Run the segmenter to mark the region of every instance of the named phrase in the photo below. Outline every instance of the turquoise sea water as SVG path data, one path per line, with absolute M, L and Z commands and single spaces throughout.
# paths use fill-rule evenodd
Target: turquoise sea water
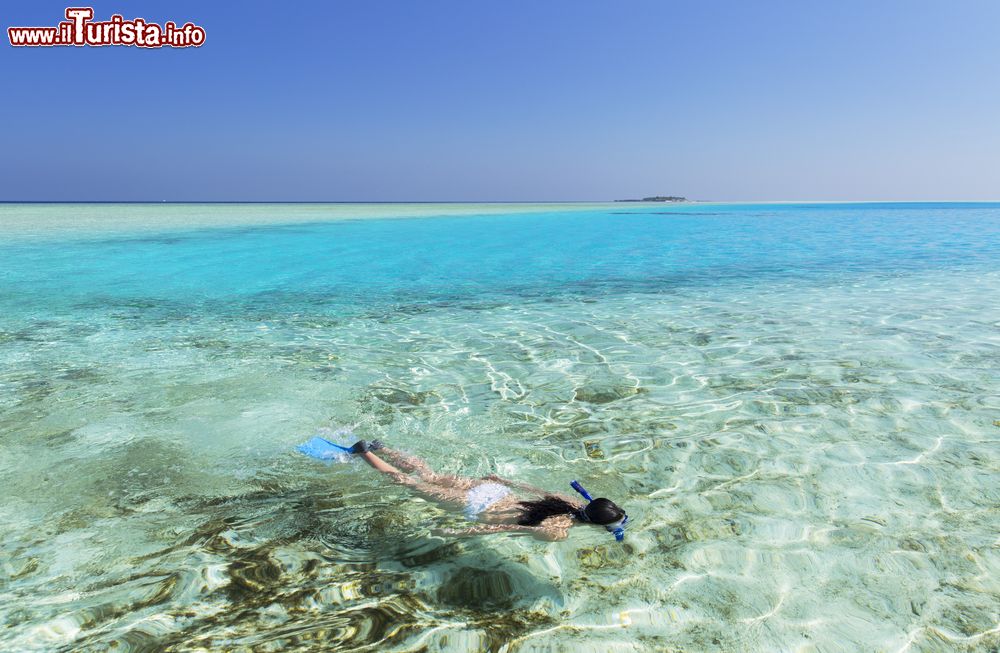
M 1000 204 L 618 205 L 576 206 L 0 205 L 0 651 L 242 651 L 912 651 L 993 650 L 1000 637 Z M 634 522 L 623 546 L 598 529 L 577 528 L 559 544 L 508 535 L 456 541 L 432 536 L 430 530 L 462 522 L 355 463 L 326 467 L 293 451 L 311 435 L 345 425 L 431 460 L 436 469 L 470 476 L 496 472 L 564 492 L 572 478 L 625 506 Z

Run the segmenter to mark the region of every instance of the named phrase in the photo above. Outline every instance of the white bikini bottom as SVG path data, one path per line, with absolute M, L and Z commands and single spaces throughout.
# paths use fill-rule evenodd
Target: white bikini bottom
M 479 514 L 511 493 L 510 489 L 506 486 L 495 482 L 485 482 L 468 490 L 466 500 L 465 515 L 470 520 L 476 520 Z

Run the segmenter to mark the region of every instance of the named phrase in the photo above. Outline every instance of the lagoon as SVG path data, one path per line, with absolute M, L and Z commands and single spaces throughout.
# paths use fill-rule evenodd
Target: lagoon
M 759 204 L 626 204 L 539 205 L 0 205 L 0 635 L 0 650 L 301 650 L 560 651 L 987 650 L 1000 644 L 1000 508 L 1000 203 Z M 564 492 L 572 479 L 626 507 L 632 522 L 624 544 L 583 528 L 558 544 L 500 535 L 456 542 L 430 533 L 462 521 L 384 481 L 358 462 L 325 466 L 295 452 L 296 443 L 343 426 L 429 459 L 440 470 L 468 475 L 501 474 Z

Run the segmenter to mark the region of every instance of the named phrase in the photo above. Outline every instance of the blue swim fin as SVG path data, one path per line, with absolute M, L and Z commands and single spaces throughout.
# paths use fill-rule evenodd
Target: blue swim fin
M 350 449 L 336 444 L 318 436 L 315 436 L 305 443 L 298 446 L 297 450 L 306 455 L 325 462 L 342 461 L 349 459 L 350 453 Z

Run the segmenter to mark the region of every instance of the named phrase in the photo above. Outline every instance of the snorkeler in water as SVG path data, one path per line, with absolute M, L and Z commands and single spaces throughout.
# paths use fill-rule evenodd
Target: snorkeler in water
M 345 450 L 361 457 L 375 469 L 388 475 L 394 480 L 447 507 L 462 507 L 468 520 L 482 522 L 477 526 L 463 530 L 449 529 L 438 530 L 441 535 L 464 536 L 504 532 L 527 532 L 539 539 L 553 541 L 565 539 L 571 526 L 585 524 L 600 525 L 613 534 L 618 541 L 622 541 L 628 518 L 624 510 L 606 498 L 593 499 L 575 480 L 570 485 L 586 500 L 585 504 L 564 495 L 556 494 L 495 475 L 474 479 L 435 473 L 423 460 L 383 446 L 379 441 L 366 442 L 362 440 Z M 526 500 L 515 496 L 514 489 L 536 496 Z M 378 450 L 390 463 L 374 454 Z

